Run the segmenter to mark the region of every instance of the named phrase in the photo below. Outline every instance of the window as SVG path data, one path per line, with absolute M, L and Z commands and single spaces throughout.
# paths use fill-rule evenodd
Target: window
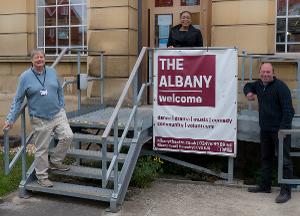
M 277 0 L 277 5 L 276 28 L 276 52 L 283 53 L 300 52 L 300 0 Z
M 37 0 L 37 40 L 38 48 L 44 49 L 45 53 L 54 55 L 58 55 L 60 51 L 60 48 L 68 47 L 69 48 L 87 48 L 86 31 L 87 33 L 86 14 L 87 9 L 86 4 L 86 0 Z M 69 52 L 69 54 L 76 53 L 74 52 Z
M 173 5 L 173 0 L 155 0 L 155 7 L 172 7 Z
M 160 15 L 155 15 L 155 45 L 156 47 L 165 48 L 167 47 L 167 43 L 170 29 L 171 29 L 173 16 L 171 15 L 173 14 L 158 14 Z
M 200 0 L 181 0 L 181 6 L 187 6 L 200 5 Z

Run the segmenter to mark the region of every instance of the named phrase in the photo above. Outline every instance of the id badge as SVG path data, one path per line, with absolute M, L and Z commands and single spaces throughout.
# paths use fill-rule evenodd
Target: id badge
M 40 95 L 43 96 L 47 96 L 47 93 L 48 95 L 47 89 L 41 89 L 40 91 Z

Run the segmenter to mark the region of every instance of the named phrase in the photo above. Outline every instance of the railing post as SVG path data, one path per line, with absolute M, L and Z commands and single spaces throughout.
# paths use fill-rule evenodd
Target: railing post
M 119 154 L 118 148 L 119 150 L 118 145 L 118 117 L 117 117 L 114 123 L 114 155 L 117 159 Z M 116 161 L 114 167 L 114 193 L 116 194 L 118 191 L 118 158 Z
M 22 180 L 25 181 L 26 177 L 26 124 L 25 109 L 24 109 L 21 115 L 21 147 L 23 148 L 22 155 Z
M 102 148 L 102 187 L 105 188 L 106 188 L 107 180 L 107 139 L 106 137 L 103 141 Z
M 300 89 L 300 61 L 297 61 L 297 83 L 296 98 L 297 100 L 296 105 L 297 103 L 296 108 L 296 113 L 299 114 L 300 112 L 300 91 L 299 93 Z
M 6 129 L 4 129 L 4 161 L 5 175 L 8 175 L 9 173 L 9 139 L 8 130 Z
M 81 108 L 81 95 L 80 84 L 80 80 L 81 64 L 81 54 L 79 49 L 77 52 L 77 89 L 78 107 L 77 107 L 79 111 Z
M 241 75 L 241 86 L 245 85 L 244 84 L 245 78 L 245 70 L 246 56 L 246 52 L 244 49 L 242 52 L 242 60 Z
M 278 182 L 282 182 L 281 181 L 283 177 L 283 143 L 284 137 L 287 135 L 279 131 L 278 136 L 279 141 L 278 146 Z
M 251 82 L 253 78 L 252 79 L 253 75 L 252 77 L 253 73 L 253 58 L 254 57 L 250 56 L 249 61 L 249 81 Z M 250 100 L 248 103 L 248 110 L 252 110 L 252 103 Z
M 104 104 L 104 52 L 100 51 L 100 89 L 99 87 L 100 91 L 100 106 L 101 108 Z

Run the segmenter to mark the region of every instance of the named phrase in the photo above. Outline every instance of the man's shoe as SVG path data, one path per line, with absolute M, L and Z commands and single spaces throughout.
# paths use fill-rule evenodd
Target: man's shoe
M 281 190 L 278 196 L 276 197 L 275 202 L 278 203 L 284 203 L 291 199 L 291 193 L 290 189 L 281 189 Z
M 69 167 L 71 166 L 60 163 L 55 163 L 49 162 L 49 166 L 50 170 L 56 170 L 63 171 L 67 171 L 71 168 Z
M 265 188 L 260 186 L 256 186 L 254 187 L 250 187 L 248 188 L 248 192 L 255 193 L 271 193 L 271 189 Z
M 43 179 L 38 179 L 37 183 L 42 186 L 45 187 L 53 187 L 53 182 L 51 181 L 47 178 Z

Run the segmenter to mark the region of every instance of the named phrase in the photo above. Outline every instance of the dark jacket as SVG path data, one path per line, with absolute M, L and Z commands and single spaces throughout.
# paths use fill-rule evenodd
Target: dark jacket
M 191 25 L 190 26 L 188 31 L 180 31 L 181 24 L 171 28 L 168 40 L 167 46 L 182 47 L 202 47 L 203 45 L 203 41 L 201 32 L 197 29 Z
M 273 81 L 265 86 L 264 86 L 262 81 L 258 80 L 252 83 L 247 83 L 244 88 L 244 94 L 246 95 L 251 92 L 257 95 L 259 107 L 259 123 L 261 130 L 270 131 L 277 131 L 280 129 L 290 129 L 292 124 L 292 120 L 294 115 L 294 109 L 292 103 L 291 94 L 289 89 L 285 83 L 280 80 L 278 80 L 275 76 Z

